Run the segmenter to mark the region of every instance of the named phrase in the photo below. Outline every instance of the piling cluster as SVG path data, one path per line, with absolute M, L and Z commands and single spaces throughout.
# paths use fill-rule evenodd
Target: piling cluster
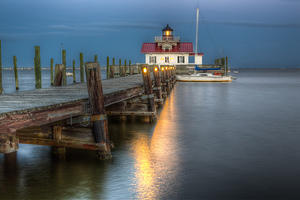
M 225 76 L 229 75 L 228 74 L 229 69 L 228 64 L 228 57 L 226 56 L 227 57 L 223 57 L 221 58 L 215 59 L 215 65 L 219 66 L 221 67 L 223 71 Z

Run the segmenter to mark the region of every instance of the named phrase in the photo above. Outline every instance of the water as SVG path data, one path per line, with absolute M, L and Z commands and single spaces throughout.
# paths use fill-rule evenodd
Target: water
M 76 150 L 68 150 L 67 161 L 56 161 L 51 156 L 51 148 L 31 145 L 21 145 L 15 165 L 6 163 L 2 155 L 0 157 L 0 199 L 7 199 L 300 199 L 300 137 L 299 133 L 300 127 L 300 70 L 244 70 L 238 75 L 238 79 L 232 83 L 178 83 L 161 110 L 157 122 L 153 124 L 148 124 L 128 122 L 124 123 L 110 122 L 110 132 L 116 147 L 113 151 L 113 160 L 104 162 L 96 160 L 93 152 Z
M 30 69 L 32 70 L 18 70 L 19 84 L 19 89 L 20 91 L 29 90 L 34 90 L 35 88 L 35 77 L 34 70 Z M 4 93 L 12 93 L 16 91 L 15 88 L 14 70 L 7 70 L 7 69 L 2 71 L 3 75 L 3 85 Z M 51 83 L 50 78 L 50 71 L 49 69 L 46 69 L 42 70 L 42 88 L 49 88 Z M 76 82 L 80 82 L 80 70 L 76 68 L 75 72 Z M 73 82 L 73 77 L 67 77 L 67 84 L 72 84 Z M 105 69 L 104 71 L 102 68 L 101 73 L 102 79 L 106 79 Z M 72 69 L 67 69 L 67 72 L 72 73 Z

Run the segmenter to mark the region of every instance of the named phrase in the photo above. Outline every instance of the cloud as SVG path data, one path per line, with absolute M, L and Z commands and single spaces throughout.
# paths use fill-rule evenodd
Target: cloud
M 256 22 L 238 21 L 214 21 L 200 20 L 201 23 L 216 24 L 220 24 L 236 26 L 254 27 L 269 28 L 300 28 L 300 24 L 292 23 L 283 24 L 267 23 Z

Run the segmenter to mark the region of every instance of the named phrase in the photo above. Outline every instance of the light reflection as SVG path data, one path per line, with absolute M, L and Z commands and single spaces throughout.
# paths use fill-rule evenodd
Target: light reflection
M 171 183 L 176 184 L 175 178 L 179 169 L 179 159 L 178 152 L 180 151 L 178 143 L 178 132 L 179 132 L 176 121 L 176 108 L 172 92 L 172 94 L 165 103 L 163 110 L 161 112 L 153 133 L 152 138 L 151 138 L 145 133 L 141 133 L 134 143 L 133 147 L 134 151 L 136 174 L 135 172 L 137 197 L 139 199 L 159 199 L 160 191 L 166 192 L 166 190 L 171 190 L 172 185 L 164 183 Z

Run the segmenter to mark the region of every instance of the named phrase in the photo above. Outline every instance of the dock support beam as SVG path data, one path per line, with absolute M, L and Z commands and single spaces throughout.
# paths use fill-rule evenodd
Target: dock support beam
M 0 134 L 0 153 L 6 153 L 4 154 L 12 153 L 17 151 L 19 146 L 19 141 L 15 134 Z
M 162 91 L 161 82 L 160 71 L 158 67 L 159 66 L 155 66 L 153 71 L 155 86 L 153 89 L 156 95 L 156 99 L 161 106 L 163 104 Z
M 64 158 L 65 160 L 66 148 L 67 147 L 57 146 L 53 146 L 52 149 L 53 154 L 58 158 L 63 160 Z M 62 140 L 62 127 L 60 126 L 54 126 L 52 131 L 53 135 L 53 139 L 58 143 Z
M 152 88 L 152 81 L 150 75 L 150 71 L 148 66 L 144 65 L 142 71 L 143 80 L 144 86 L 144 92 L 148 100 L 148 111 L 156 113 L 156 110 L 154 96 Z
M 63 74 L 65 70 L 65 66 L 62 64 L 56 64 L 55 67 L 55 73 L 54 82 L 54 86 L 62 86 L 64 81 L 63 81 L 64 79 Z
M 88 91 L 91 110 L 91 115 L 92 129 L 95 141 L 98 145 L 105 144 L 106 148 L 102 151 L 98 151 L 98 155 L 100 159 L 111 159 L 111 151 L 108 130 L 108 123 L 104 105 L 104 98 L 101 79 L 100 65 L 97 63 L 86 63 L 87 79 L 87 85 Z

